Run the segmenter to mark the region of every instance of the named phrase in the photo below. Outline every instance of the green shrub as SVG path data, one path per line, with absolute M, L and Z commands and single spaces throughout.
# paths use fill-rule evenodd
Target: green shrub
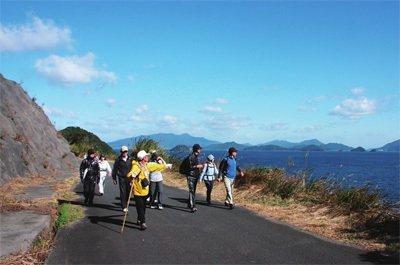
M 62 228 L 68 224 L 73 222 L 83 217 L 83 208 L 77 205 L 73 205 L 68 203 L 63 203 L 59 208 L 58 213 L 58 217 L 55 222 L 55 227 L 58 229 Z

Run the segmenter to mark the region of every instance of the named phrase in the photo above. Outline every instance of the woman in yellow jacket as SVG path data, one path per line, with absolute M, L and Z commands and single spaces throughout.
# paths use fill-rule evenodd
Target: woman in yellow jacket
M 149 173 L 156 171 L 162 171 L 167 168 L 171 169 L 173 164 L 162 164 L 149 162 L 148 154 L 142 149 L 137 155 L 138 161 L 133 160 L 131 170 L 127 175 L 128 179 L 133 179 L 133 193 L 136 205 L 137 212 L 138 216 L 138 222 L 141 230 L 145 230 L 147 227 L 145 222 L 145 218 L 146 200 L 149 194 Z

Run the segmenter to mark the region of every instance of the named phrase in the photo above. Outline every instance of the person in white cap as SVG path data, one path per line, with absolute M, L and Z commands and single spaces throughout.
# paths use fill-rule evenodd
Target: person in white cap
M 211 205 L 211 195 L 214 183 L 215 180 L 218 175 L 219 174 L 218 169 L 214 162 L 214 156 L 211 154 L 207 156 L 207 162 L 205 163 L 202 171 L 199 178 L 200 182 L 204 181 L 207 191 L 207 195 L 206 202 L 207 200 L 207 205 Z
M 150 185 L 149 177 L 149 173 L 157 171 L 162 171 L 168 168 L 171 169 L 173 164 L 168 164 L 162 163 L 162 164 L 151 162 L 149 164 L 149 158 L 147 153 L 143 149 L 137 153 L 137 161 L 133 160 L 131 169 L 127 176 L 130 179 L 132 179 L 133 191 L 138 217 L 138 224 L 141 230 L 145 230 L 147 228 L 145 218 L 146 200 L 149 194 L 149 183 Z
M 122 209 L 125 213 L 128 211 L 127 202 L 131 188 L 130 182 L 127 178 L 127 175 L 131 168 L 132 163 L 132 159 L 128 155 L 128 146 L 122 146 L 120 150 L 120 156 L 115 160 L 112 172 L 113 183 L 116 185 L 117 183 L 117 178 L 118 176 L 118 181 L 120 192 L 120 200 Z

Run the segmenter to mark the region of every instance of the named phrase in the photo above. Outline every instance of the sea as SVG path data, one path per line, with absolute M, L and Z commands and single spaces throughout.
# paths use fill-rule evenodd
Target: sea
M 327 178 L 335 180 L 345 187 L 359 187 L 367 185 L 370 188 L 379 190 L 386 201 L 393 203 L 400 203 L 400 153 L 396 152 L 322 152 L 316 151 L 312 152 L 290 151 L 239 151 L 237 160 L 240 166 L 244 168 L 257 166 L 266 167 L 275 167 L 284 169 L 289 173 L 298 173 L 305 170 L 310 173 L 309 179 Z M 202 159 L 209 154 L 213 154 L 218 161 L 226 156 L 226 152 L 222 151 L 203 150 Z

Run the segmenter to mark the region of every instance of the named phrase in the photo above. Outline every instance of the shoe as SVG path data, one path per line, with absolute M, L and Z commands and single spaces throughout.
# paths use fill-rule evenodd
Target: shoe
M 229 204 L 229 209 L 231 209 L 231 211 L 234 207 L 234 205 L 233 204 Z
M 141 223 L 138 219 L 136 222 L 137 225 L 141 225 Z
M 105 193 L 100 193 L 99 196 L 103 196 L 104 194 Z
M 124 208 L 123 211 L 124 213 L 128 212 L 128 208 Z
M 156 209 L 156 206 L 155 205 L 151 205 L 150 208 L 152 209 Z
M 158 204 L 158 209 L 161 210 L 163 210 L 163 206 L 160 204 L 159 206 Z
M 142 230 L 142 231 L 147 229 L 147 225 L 144 223 L 143 222 L 140 226 L 140 230 Z
M 206 204 L 207 206 L 211 205 L 211 201 L 207 201 Z
M 193 213 L 197 211 L 197 209 L 198 208 L 194 207 L 192 208 L 191 209 L 192 214 Z
M 225 206 L 229 207 L 229 203 L 225 202 Z

